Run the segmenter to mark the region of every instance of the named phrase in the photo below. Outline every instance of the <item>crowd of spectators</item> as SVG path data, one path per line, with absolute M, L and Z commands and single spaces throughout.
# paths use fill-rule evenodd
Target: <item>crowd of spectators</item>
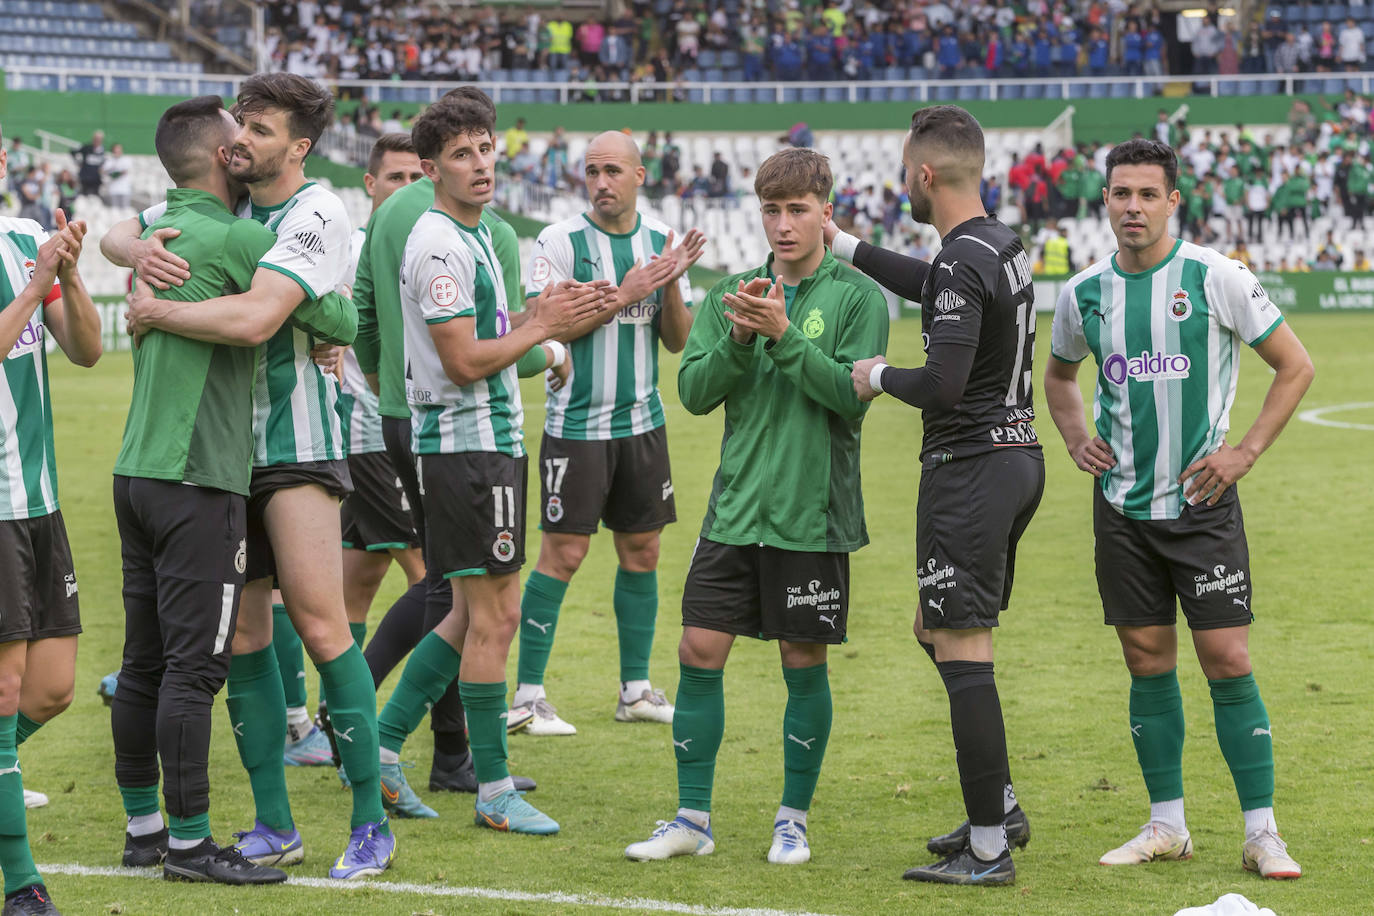
M 72 161 L 69 166 L 50 157 L 38 157 L 26 146 L 21 136 L 12 137 L 6 150 L 8 186 L 3 189 L 11 209 L 21 218 L 33 219 L 49 231 L 55 228 L 55 210 L 60 208 L 69 219 L 76 216 L 79 198 L 83 196 L 98 197 L 111 206 L 126 209 L 131 205 L 133 164 L 120 143 L 116 143 L 105 149 L 103 131 L 96 130 L 89 141 L 72 151 Z

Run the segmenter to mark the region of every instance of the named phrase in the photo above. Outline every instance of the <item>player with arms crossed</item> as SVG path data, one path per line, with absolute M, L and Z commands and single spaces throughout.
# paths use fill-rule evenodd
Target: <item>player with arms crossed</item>
M 1218 744 L 1231 771 L 1244 819 L 1242 865 L 1269 878 L 1298 878 L 1302 873 L 1279 836 L 1273 811 L 1274 769 L 1270 721 L 1252 673 L 1247 641 L 1253 614 L 1249 555 L 1236 483 L 1274 442 L 1310 384 L 1314 371 L 1307 352 L 1254 276 L 1238 261 L 1170 236 L 1167 222 L 1179 203 L 1177 158 L 1169 146 L 1139 138 L 1116 146 L 1108 156 L 1105 203 L 1120 250 L 1072 278 L 1059 295 L 1044 390 L 1052 416 L 1077 467 L 1094 477 L 1093 522 L 1097 578 L 1106 624 L 1115 626 L 1131 678 L 1128 722 L 1150 800 L 1150 820 L 1133 839 L 1100 858 L 1105 866 L 1191 858 L 1193 847 L 1184 816 L 1182 766 L 1184 715 L 1177 674 L 1176 602 L 1181 605 L 1212 697 Z M 1234 447 L 1225 441 L 1236 391 L 1241 343 L 1250 346 L 1275 372 L 1258 417 Z M 1077 379 L 1080 363 L 1091 353 L 1098 365 L 1094 399 L 1095 436 L 1088 433 Z
M 154 298 L 146 288 L 131 298 L 130 312 L 133 329 L 156 328 L 214 343 L 263 343 L 254 388 L 254 470 L 248 505 L 248 550 L 246 580 L 228 678 L 228 703 L 240 754 L 254 794 L 257 822 L 239 837 L 238 849 L 251 861 L 271 865 L 301 862 L 304 848 L 292 816 L 282 764 L 287 730 L 285 700 L 272 641 L 271 587 L 276 576 L 289 614 L 325 685 L 341 757 L 354 795 L 348 845 L 329 871 L 332 878 L 348 879 L 381 873 L 392 861 L 395 843 L 382 806 L 377 767 L 376 695 L 369 669 L 350 632 L 343 601 L 338 498 L 351 490 L 336 407 L 338 382 L 314 363 L 310 351 L 321 339 L 286 319 L 298 305 L 332 295 L 343 286 L 350 234 L 345 208 L 335 195 L 304 177 L 303 161 L 332 119 L 333 100 L 326 88 L 291 73 L 258 74 L 244 81 L 234 113 L 240 122 L 229 165 L 230 174 L 249 189 L 252 204 L 244 212 L 274 232 L 278 243 L 262 258 L 249 292 L 189 306 Z M 101 245 L 115 263 L 129 263 L 137 253 L 118 234 Z M 338 344 L 350 343 L 356 330 L 356 312 L 349 306 L 350 323 L 325 341 Z
M 898 294 L 921 302 L 926 364 L 920 369 L 897 369 L 878 356 L 855 363 L 852 383 L 865 401 L 885 391 L 920 409 L 924 426 L 917 511 L 918 605 L 914 628 L 918 641 L 934 662 L 948 693 L 952 733 L 968 822 L 927 844 L 941 861 L 906 871 L 904 878 L 941 883 L 1008 885 L 1016 878 L 1008 843 L 1026 844 L 1030 828 L 1011 787 L 1003 719 L 994 675 L 992 630 L 1010 601 L 1017 544 L 1039 504 L 1044 484 L 1044 458 L 1032 423 L 1031 361 L 1034 343 L 1034 312 L 1029 259 L 1017 234 L 986 213 L 978 193 L 985 154 L 982 127 L 969 113 L 955 106 L 936 106 L 916 111 L 902 151 L 913 218 L 940 231 L 943 247 L 930 264 L 872 248 L 847 235 L 834 237 L 834 249 Z
M 574 367 L 568 384 L 549 392 L 540 461 L 542 539 L 537 567 L 527 579 L 522 600 L 518 681 L 512 707 L 529 707 L 534 715 L 524 733 L 535 735 L 571 735 L 577 732 L 545 699 L 544 680 L 564 593 L 587 553 L 599 521 L 612 531 L 618 561 L 613 597 L 620 647 L 619 693 L 615 721 L 672 723 L 673 707 L 648 679 L 658 600 L 657 569 L 661 529 L 676 519 L 663 408 L 657 385 L 659 341 L 670 352 L 681 352 L 691 327 L 690 290 L 685 271 L 701 256 L 705 238 L 694 230 L 675 248 L 671 229 L 656 219 L 637 212 L 637 195 L 645 174 L 636 143 L 624 133 L 613 131 L 594 137 L 585 154 L 585 183 L 592 210 L 542 229 L 536 241 L 525 290 L 529 298 L 567 279 L 612 281 L 619 289 L 601 314 L 592 316 L 568 334 Z
M 84 221 L 67 222 L 60 208 L 55 213 L 58 229 L 52 236 L 33 220 L 0 217 L 0 382 L 0 581 L 5 582 L 0 604 L 0 871 L 4 871 L 4 914 L 57 914 L 29 848 L 18 746 L 71 703 L 80 620 L 76 580 L 68 538 L 59 504 L 45 344 L 49 332 L 72 363 L 92 367 L 102 354 L 100 319 L 77 269 L 86 228 Z M 5 179 L 7 160 L 0 144 L 0 182 Z
M 679 683 L 672 738 L 677 763 L 679 806 L 677 816 L 625 850 L 628 858 L 645 861 L 714 851 L 710 815 L 716 758 L 724 732 L 723 670 L 736 636 L 777 640 L 788 697 L 783 720 L 784 786 L 767 859 L 776 864 L 801 864 L 811 859 L 806 822 L 833 721 L 826 648 L 845 639 L 849 598 L 849 554 L 867 543 L 860 475 L 860 426 L 867 409 L 848 381 L 853 359 L 885 350 L 888 332 L 887 305 L 877 284 L 838 263 L 823 246 L 822 231 L 831 214 L 832 175 L 826 158 L 801 147 L 773 154 L 759 169 L 754 184 L 771 253 L 766 265 L 717 283 L 696 314 L 678 380 L 682 405 L 699 416 L 725 405 L 726 417 L 720 464 L 684 589 Z
M 527 470 L 516 362 L 535 348 L 550 366 L 564 361 L 562 344 L 540 345 L 543 340 L 563 334 L 604 302 L 603 287 L 568 283 L 537 299 L 532 317 L 512 329 L 501 265 L 479 215 L 494 193 L 494 112 L 489 103 L 469 98 L 443 98 L 416 120 L 411 136 L 425 172 L 434 185 L 434 205 L 411 230 L 400 272 L 408 388 L 426 528 L 426 566 L 457 582 L 450 613 L 416 646 L 379 720 L 382 762 L 396 765 L 404 740 L 458 675 L 478 785 L 476 823 L 501 831 L 556 834 L 559 824 L 528 804 L 516 789 L 506 766 L 506 660 L 519 617 L 519 570 L 523 560 L 524 499 Z

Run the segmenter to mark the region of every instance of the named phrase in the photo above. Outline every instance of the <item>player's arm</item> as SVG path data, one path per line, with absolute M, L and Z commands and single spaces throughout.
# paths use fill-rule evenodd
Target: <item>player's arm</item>
M 736 383 L 758 356 L 753 332 L 737 328 L 725 315 L 722 297 L 724 288 L 718 285 L 708 295 L 706 300 L 697 311 L 684 349 L 678 377 L 680 403 L 691 413 L 701 415 L 709 413 L 722 403 Z M 770 281 L 765 277 L 738 283 L 738 291 L 766 292 Z
M 56 234 L 49 237 L 39 246 L 32 278 L 10 303 L 0 310 L 0 353 L 8 354 L 16 344 L 28 325 L 39 305 L 50 306 L 60 301 L 62 291 L 58 284 L 58 267 L 62 265 L 69 244 L 62 235 Z
M 1085 404 L 1078 381 L 1079 367 L 1090 351 L 1084 334 L 1073 285 L 1066 285 L 1061 291 L 1054 315 L 1051 340 L 1051 357 L 1047 362 L 1043 383 L 1046 402 L 1070 456 L 1078 468 L 1099 478 L 1116 463 L 1109 444 L 1089 432 L 1085 416 Z
M 909 301 L 920 301 L 922 289 L 931 268 L 930 263 L 874 246 L 838 229 L 832 221 L 828 221 L 824 229 L 825 241 L 836 258 L 848 262 L 893 293 Z
M 62 296 L 44 308 L 44 322 L 70 361 L 84 367 L 93 366 L 102 354 L 101 325 L 99 314 L 81 277 L 77 266 L 87 224 L 79 220 L 68 224 L 62 209 L 57 209 L 55 215 L 59 237 L 64 239 L 66 246 L 56 273 Z
M 879 394 L 887 393 L 917 409 L 951 409 L 962 400 L 977 347 L 958 343 L 932 343 L 923 366 L 916 368 L 898 368 L 887 365 L 885 357 L 877 356 L 855 362 L 850 377 L 855 390 L 861 400 L 871 400 Z
M 271 337 L 305 299 L 303 288 L 292 278 L 270 268 L 259 267 L 254 274 L 249 291 L 198 302 L 187 302 L 155 298 L 146 284 L 140 279 L 136 281 L 126 314 L 130 333 L 137 336 L 151 329 L 158 329 L 178 335 L 211 343 L 238 346 L 257 346 Z
M 353 345 L 354 353 L 369 388 L 376 394 L 380 393 L 378 371 L 380 360 L 380 336 L 376 314 L 375 297 L 375 288 L 372 272 L 371 247 L 375 214 L 369 220 L 358 262 L 353 289 L 353 302 L 357 315 L 357 331 Z
M 351 299 L 337 292 L 332 291 L 317 299 L 304 301 L 291 312 L 290 319 L 292 324 L 303 329 L 319 341 L 337 346 L 347 346 L 355 340 L 358 327 L 358 313 Z
M 703 255 L 706 238 L 699 230 L 691 229 L 678 246 L 673 246 L 671 230 L 666 238 L 660 259 L 671 258 L 675 263 L 674 273 L 663 287 L 658 333 L 663 346 L 671 353 L 680 352 L 685 345 L 692 325 L 691 298 L 691 286 L 686 272 Z
M 165 242 L 180 235 L 180 231 L 173 228 L 158 229 L 147 239 L 141 238 L 145 228 L 162 215 L 159 208 L 165 211 L 165 203 L 148 209 L 141 214 L 116 223 L 100 241 L 100 250 L 107 260 L 119 266 L 133 269 L 155 288 L 164 290 L 172 286 L 180 286 L 190 277 L 189 264 L 183 259 L 167 251 Z

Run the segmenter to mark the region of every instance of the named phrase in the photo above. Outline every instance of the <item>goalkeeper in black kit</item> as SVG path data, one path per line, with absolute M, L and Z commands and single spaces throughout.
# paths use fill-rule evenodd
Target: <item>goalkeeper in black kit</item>
M 941 861 L 907 870 L 906 879 L 955 884 L 1010 885 L 1016 878 L 1008 842 L 1024 847 L 1030 830 L 1011 785 L 1002 715 L 993 669 L 992 630 L 1010 600 L 1016 547 L 1040 502 L 1044 481 L 1043 455 L 1035 432 L 1031 389 L 1034 317 L 1029 259 L 1017 234 L 986 213 L 978 193 L 985 152 L 981 127 L 971 115 L 956 106 L 936 106 L 916 111 L 902 149 L 913 218 L 941 232 L 942 250 L 928 263 L 876 248 L 828 225 L 825 234 L 833 252 L 897 294 L 921 304 L 926 365 L 916 370 L 889 367 L 882 355 L 856 362 L 851 377 L 861 401 L 886 392 L 923 411 L 924 430 L 917 512 L 918 605 L 913 627 L 919 643 L 936 665 L 948 693 L 959 774 L 968 821 L 926 845 Z

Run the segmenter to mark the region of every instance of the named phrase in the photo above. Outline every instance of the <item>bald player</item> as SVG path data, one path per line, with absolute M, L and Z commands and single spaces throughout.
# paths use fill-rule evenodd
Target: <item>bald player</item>
M 573 369 L 566 385 L 547 391 L 545 428 L 539 455 L 541 546 L 537 566 L 526 582 L 522 598 L 517 689 L 511 705 L 534 712 L 525 734 L 543 736 L 576 734 L 576 728 L 560 717 L 545 697 L 544 679 L 563 597 L 601 522 L 610 530 L 618 559 L 613 602 L 619 640 L 619 690 L 615 721 L 672 723 L 673 707 L 648 678 L 658 599 L 657 569 L 661 529 L 676 518 L 663 408 L 657 384 L 659 342 L 672 353 L 683 350 L 691 325 L 690 287 L 684 274 L 702 253 L 705 237 L 694 229 L 674 247 L 674 233 L 654 217 L 637 211 L 637 195 L 646 175 L 636 143 L 623 132 L 606 132 L 593 139 L 585 154 L 585 182 L 591 210 L 546 228 L 539 234 L 528 269 L 526 296 L 533 297 L 564 280 L 610 280 L 619 290 L 604 308 L 567 334 Z

